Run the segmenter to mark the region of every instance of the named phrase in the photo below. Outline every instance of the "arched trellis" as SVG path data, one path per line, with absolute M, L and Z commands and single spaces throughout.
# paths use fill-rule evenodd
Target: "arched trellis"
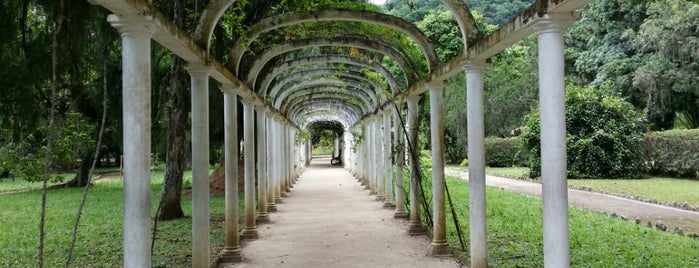
M 305 48 L 318 47 L 348 47 L 359 48 L 384 54 L 396 62 L 403 71 L 405 75 L 406 83 L 409 84 L 417 79 L 416 69 L 412 68 L 408 56 L 402 53 L 389 45 L 364 37 L 336 37 L 334 38 L 319 38 L 293 41 L 289 43 L 274 47 L 266 51 L 254 61 L 249 71 L 246 75 L 246 82 L 254 88 L 261 71 L 266 64 L 273 58 L 288 52 Z
M 565 176 L 565 132 L 565 111 L 562 106 L 564 89 L 563 70 L 563 31 L 576 17 L 575 11 L 592 0 L 537 0 L 531 7 L 487 37 L 481 38 L 465 4 L 457 0 L 443 0 L 459 23 L 466 44 L 464 53 L 430 71 L 426 77 L 408 85 L 408 89 L 398 94 L 396 101 L 407 101 L 410 106 L 416 96 L 429 89 L 433 120 L 433 187 L 433 196 L 441 195 L 440 183 L 442 167 L 440 160 L 443 148 L 439 148 L 441 101 L 442 80 L 466 69 L 467 76 L 469 137 L 469 171 L 471 187 L 471 212 L 485 213 L 482 155 L 471 156 L 478 144 L 482 148 L 482 138 L 476 133 L 483 127 L 477 124 L 482 118 L 482 82 L 485 60 L 510 45 L 533 33 L 539 34 L 539 70 L 542 122 L 542 138 L 548 141 L 542 148 L 542 163 L 546 163 L 542 177 L 544 192 L 544 266 L 565 267 L 569 262 Z M 265 106 L 264 101 L 235 75 L 209 56 L 207 48 L 201 48 L 210 41 L 196 42 L 175 26 L 147 0 L 89 0 L 114 12 L 108 19 L 122 33 L 124 68 L 124 118 L 129 120 L 129 128 L 124 129 L 125 165 L 124 178 L 125 184 L 124 213 L 124 266 L 147 267 L 150 263 L 149 238 L 150 202 L 148 198 L 151 188 L 141 179 L 149 173 L 147 162 L 150 151 L 148 105 L 142 105 L 150 98 L 150 40 L 154 40 L 187 62 L 192 79 L 192 107 L 192 121 L 197 123 L 192 136 L 193 143 L 206 144 L 206 105 L 209 77 L 222 83 L 227 104 L 236 103 L 231 95 L 244 97 L 246 135 L 249 136 L 252 108 L 256 105 Z M 344 103 L 336 97 L 330 98 L 315 98 L 311 101 L 291 106 L 286 116 L 273 112 L 272 120 L 281 134 L 282 141 L 278 148 L 294 148 L 293 138 L 298 129 L 289 119 L 292 111 L 296 119 L 296 108 L 306 104 L 309 111 L 321 106 L 323 102 Z M 487 258 L 484 222 L 485 216 L 471 214 L 471 267 L 487 266 Z M 208 266 L 209 249 L 208 231 L 200 228 L 193 231 L 193 266 Z M 206 146 L 193 146 L 193 181 L 208 181 L 208 168 Z M 362 112 L 359 106 L 342 107 L 344 112 L 357 108 L 360 119 L 354 121 L 354 126 L 371 127 L 375 132 L 381 124 L 379 117 L 386 121 L 386 110 Z M 209 190 L 198 183 L 193 183 L 193 205 L 209 206 L 208 199 L 194 197 Z M 196 223 L 192 226 L 208 226 L 208 210 L 196 210 L 192 218 Z M 212 26 L 222 12 L 213 8 L 201 14 L 211 18 Z M 432 254 L 446 248 L 446 240 L 433 240 Z M 282 166 L 285 175 L 294 174 L 293 164 Z M 224 9 L 235 1 L 216 1 L 219 9 Z M 296 152 L 295 148 L 282 150 L 292 160 Z M 233 254 L 227 242 L 222 255 Z M 237 228 L 231 228 L 233 237 L 238 237 Z M 246 153 L 254 150 L 252 145 L 248 143 Z M 226 113 L 229 117 L 232 110 L 229 106 Z M 364 164 L 376 165 L 364 159 Z M 439 228 L 434 234 L 445 231 Z M 443 207 L 433 210 L 443 212 Z
M 341 55 L 320 55 L 314 56 L 300 58 L 282 63 L 272 68 L 262 82 L 260 86 L 260 90 L 265 93 L 263 96 L 267 96 L 267 89 L 274 78 L 278 75 L 294 67 L 298 67 L 308 65 L 324 63 L 325 64 L 335 63 L 340 64 L 346 64 L 365 68 L 376 72 L 382 75 L 382 76 L 387 82 L 393 93 L 395 94 L 400 91 L 395 79 L 391 73 L 384 67 L 380 64 L 375 62 L 366 62 L 364 59 Z M 276 94 L 276 92 L 272 92 L 269 94 Z
M 417 43 L 428 63 L 428 68 L 436 67 L 440 62 L 432 45 L 427 38 L 424 33 L 411 23 L 400 18 L 376 12 L 368 11 L 334 10 L 316 10 L 318 11 L 299 13 L 290 13 L 269 17 L 252 26 L 246 38 L 239 38 L 233 46 L 229 60 L 228 67 L 238 73 L 240 65 L 245 52 L 245 47 L 253 43 L 261 33 L 267 32 L 272 30 L 308 22 L 317 21 L 335 21 L 362 22 L 389 28 L 400 32 L 408 36 Z
M 348 103 L 348 104 L 355 105 L 360 108 L 360 110 L 364 114 L 374 109 L 365 100 L 357 96 L 356 94 L 358 90 L 333 87 L 318 88 L 319 92 L 310 97 L 305 94 L 299 94 L 292 96 L 286 100 L 286 102 L 281 105 L 280 110 L 282 113 L 287 114 L 290 108 L 302 103 L 309 102 L 318 99 L 329 101 L 329 100 L 338 99 Z
M 363 83 L 353 80 L 348 80 L 333 78 L 320 78 L 305 81 L 295 84 L 281 91 L 279 95 L 273 96 L 275 99 L 272 107 L 279 108 L 286 99 L 294 95 L 299 91 L 308 91 L 320 86 L 332 86 L 337 88 L 341 88 L 345 87 L 349 90 L 351 90 L 361 96 L 364 102 L 368 103 L 373 109 L 379 104 L 377 100 L 375 91 L 367 87 Z M 305 95 L 312 94 L 311 92 L 303 94 Z
M 276 96 L 281 89 L 289 84 L 298 80 L 307 79 L 312 79 L 316 77 L 329 77 L 334 78 L 349 79 L 365 83 L 371 86 L 370 88 L 382 90 L 382 86 L 377 82 L 371 79 L 361 72 L 352 70 L 345 70 L 337 68 L 310 68 L 288 73 L 273 84 L 270 95 L 268 96 Z M 372 96 L 372 102 L 379 103 L 375 96 L 376 92 Z

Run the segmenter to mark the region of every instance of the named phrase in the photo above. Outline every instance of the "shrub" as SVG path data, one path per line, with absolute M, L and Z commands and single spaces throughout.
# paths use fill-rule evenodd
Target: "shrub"
M 633 105 L 616 96 L 606 93 L 599 89 L 568 86 L 566 92 L 567 161 L 569 178 L 636 178 L 643 167 L 643 150 L 642 143 L 646 125 L 643 116 L 634 109 Z M 525 148 L 528 152 L 530 168 L 530 177 L 535 178 L 540 176 L 541 165 L 540 154 L 540 136 L 539 113 L 538 109 L 526 116 L 523 138 Z
M 485 139 L 485 165 L 491 167 L 503 167 L 524 166 L 526 163 L 526 152 L 523 152 L 521 138 L 517 137 L 504 138 L 494 137 L 489 137 Z
M 674 130 L 659 132 L 651 132 L 646 135 L 644 140 L 645 158 L 645 162 L 649 168 L 649 172 L 654 174 L 675 176 L 682 177 L 695 177 L 699 171 L 699 129 L 692 130 Z

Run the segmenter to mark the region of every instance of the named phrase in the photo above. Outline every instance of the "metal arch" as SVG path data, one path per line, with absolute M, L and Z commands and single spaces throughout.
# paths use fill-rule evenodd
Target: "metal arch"
M 361 107 L 361 104 L 350 102 L 352 96 L 346 95 L 342 95 L 343 100 L 337 97 L 339 96 L 317 96 L 313 98 L 309 99 L 299 98 L 293 100 L 289 105 L 288 111 L 284 111 L 287 114 L 299 105 L 306 104 L 316 103 L 320 102 L 337 103 L 344 103 L 350 106 L 355 107 L 359 114 L 365 114 L 371 111 L 367 111 L 365 107 Z
M 323 108 L 319 109 L 315 108 L 312 110 L 304 110 L 298 114 L 298 119 L 306 122 L 298 124 L 300 127 L 305 128 L 314 123 L 320 121 L 336 121 L 342 124 L 343 128 L 346 130 L 350 123 L 357 118 L 356 115 L 352 115 L 345 112 L 332 113 L 332 114 L 327 112 L 333 111 L 328 108 Z
M 215 28 L 224 12 L 238 0 L 210 0 L 209 2 L 201 14 L 196 28 L 193 34 L 193 38 L 199 46 L 201 46 L 208 51 L 210 46 L 211 37 Z
M 312 69 L 308 68 L 297 72 L 293 72 L 288 74 L 275 83 L 271 90 L 270 95 L 273 96 L 277 95 L 280 89 L 289 83 L 302 78 L 307 78 L 325 75 L 352 78 L 356 80 L 364 81 L 372 85 L 375 88 L 382 89 L 384 88 L 375 81 L 371 80 L 363 73 L 358 71 L 350 70 L 346 72 L 338 68 L 320 68 Z M 378 100 L 373 99 L 374 103 Z
M 469 8 L 463 0 L 440 0 L 445 6 L 452 14 L 459 25 L 464 45 L 464 52 L 468 51 L 468 47 L 483 37 L 483 34 L 478 28 L 472 13 Z
M 347 118 L 348 127 L 352 123 L 358 121 L 361 117 L 361 113 L 357 109 L 357 108 L 349 104 L 335 100 L 336 101 L 324 102 L 311 102 L 296 106 L 289 113 L 291 119 L 300 125 L 302 125 L 300 121 L 306 116 L 316 113 L 326 116 L 329 116 L 341 114 Z
M 327 86 L 323 87 L 314 88 L 314 96 L 310 96 L 306 93 L 297 93 L 292 95 L 281 103 L 278 109 L 284 113 L 288 112 L 289 108 L 292 107 L 300 102 L 309 100 L 315 97 L 320 98 L 333 98 L 346 100 L 355 103 L 362 108 L 362 111 L 366 113 L 372 111 L 374 107 L 363 98 L 358 96 L 359 90 L 351 88 L 343 88 Z
M 380 53 L 385 55 L 396 61 L 405 74 L 406 84 L 410 84 L 417 79 L 417 74 L 409 71 L 415 71 L 408 67 L 409 60 L 391 47 L 374 40 L 355 38 L 348 38 L 337 37 L 333 38 L 320 38 L 301 40 L 281 45 L 272 49 L 268 50 L 255 61 L 246 76 L 246 83 L 255 89 L 257 77 L 264 66 L 273 58 L 284 53 L 304 48 L 323 46 L 330 46 L 351 47 L 360 48 Z
M 236 73 L 239 73 L 240 64 L 245 53 L 245 47 L 251 44 L 258 38 L 260 34 L 276 29 L 308 22 L 319 21 L 342 21 L 366 23 L 380 26 L 392 29 L 403 33 L 411 38 L 418 45 L 427 61 L 429 70 L 435 67 L 440 63 L 433 46 L 423 32 L 413 24 L 401 18 L 377 12 L 369 11 L 329 10 L 321 10 L 305 13 L 289 13 L 266 18 L 251 27 L 251 30 L 245 38 L 238 38 L 232 48 L 227 66 Z
M 345 80 L 334 78 L 322 78 L 318 79 L 310 80 L 294 84 L 291 86 L 286 88 L 277 95 L 272 97 L 274 98 L 274 102 L 273 106 L 278 108 L 282 101 L 288 96 L 295 93 L 299 90 L 309 88 L 307 87 L 330 85 L 338 85 L 351 86 L 354 88 L 360 89 L 364 94 L 363 98 L 373 106 L 371 107 L 378 105 L 378 102 L 376 98 L 376 91 L 375 91 L 363 86 L 361 83 L 355 80 Z
M 272 80 L 279 74 L 291 68 L 306 65 L 321 63 L 330 63 L 347 64 L 367 68 L 378 72 L 384 77 L 391 88 L 393 94 L 395 95 L 400 91 L 393 75 L 383 66 L 375 62 L 367 63 L 358 58 L 342 55 L 320 55 L 314 56 L 300 58 L 282 63 L 274 67 L 266 76 L 261 85 L 260 89 L 264 89 L 263 93 L 263 97 L 266 97 L 267 93 L 267 89 Z
M 357 109 L 357 108 L 346 103 L 339 101 L 327 101 L 322 103 L 312 102 L 307 104 L 301 105 L 294 107 L 290 112 L 290 118 L 296 123 L 300 125 L 304 115 L 311 114 L 318 110 L 326 111 L 322 114 L 328 115 L 341 113 L 347 117 L 349 123 L 357 122 L 361 117 L 361 113 Z M 349 122 L 350 116 L 353 122 Z

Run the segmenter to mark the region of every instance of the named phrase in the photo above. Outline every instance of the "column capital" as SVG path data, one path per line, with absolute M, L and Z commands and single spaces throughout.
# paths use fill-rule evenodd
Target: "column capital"
M 209 75 L 212 71 L 212 67 L 207 65 L 198 63 L 193 63 L 195 64 L 188 64 L 184 67 L 193 78 L 208 78 Z
M 577 12 L 559 12 L 557 13 L 548 13 L 532 21 L 532 24 L 537 34 L 552 32 L 561 32 L 571 24 L 577 20 L 579 13 Z
M 117 29 L 120 34 L 137 34 L 152 35 L 155 31 L 153 25 L 154 20 L 153 16 L 149 15 L 143 16 L 131 16 L 127 17 L 121 16 L 115 14 L 111 14 L 107 16 L 107 20 L 113 27 Z
M 463 66 L 463 70 L 467 72 L 482 72 L 489 67 L 490 64 L 485 60 L 468 60 Z
M 232 84 L 221 84 L 221 85 L 219 88 L 222 93 L 227 94 L 237 95 L 236 93 L 240 88 L 239 86 Z
M 430 81 L 425 84 L 426 86 L 430 91 L 435 90 L 442 90 L 445 86 L 445 81 L 443 80 L 437 80 L 433 81 Z
M 407 102 L 416 102 L 420 100 L 422 96 L 420 95 L 408 95 L 406 98 Z
M 241 101 L 244 105 L 245 106 L 249 106 L 252 108 L 254 108 L 257 104 L 255 98 L 248 96 L 241 96 Z

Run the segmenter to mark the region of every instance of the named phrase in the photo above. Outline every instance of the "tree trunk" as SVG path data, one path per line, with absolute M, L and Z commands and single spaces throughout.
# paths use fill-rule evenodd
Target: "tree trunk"
M 82 156 L 82 161 L 77 172 L 75 176 L 72 180 L 65 183 L 65 187 L 83 187 L 87 185 L 90 172 L 94 158 L 93 152 L 86 150 L 85 151 Z
M 188 106 L 189 108 L 188 96 L 182 88 L 180 80 L 184 63 L 180 58 L 175 58 L 171 71 L 169 86 L 170 95 L 168 109 L 168 118 L 166 164 L 166 168 L 160 202 L 160 208 L 157 218 L 160 220 L 167 220 L 185 217 L 181 205 L 181 194 L 183 173 L 186 165 L 186 159 L 185 154 L 187 145 L 186 138 L 186 134 L 188 119 Z

